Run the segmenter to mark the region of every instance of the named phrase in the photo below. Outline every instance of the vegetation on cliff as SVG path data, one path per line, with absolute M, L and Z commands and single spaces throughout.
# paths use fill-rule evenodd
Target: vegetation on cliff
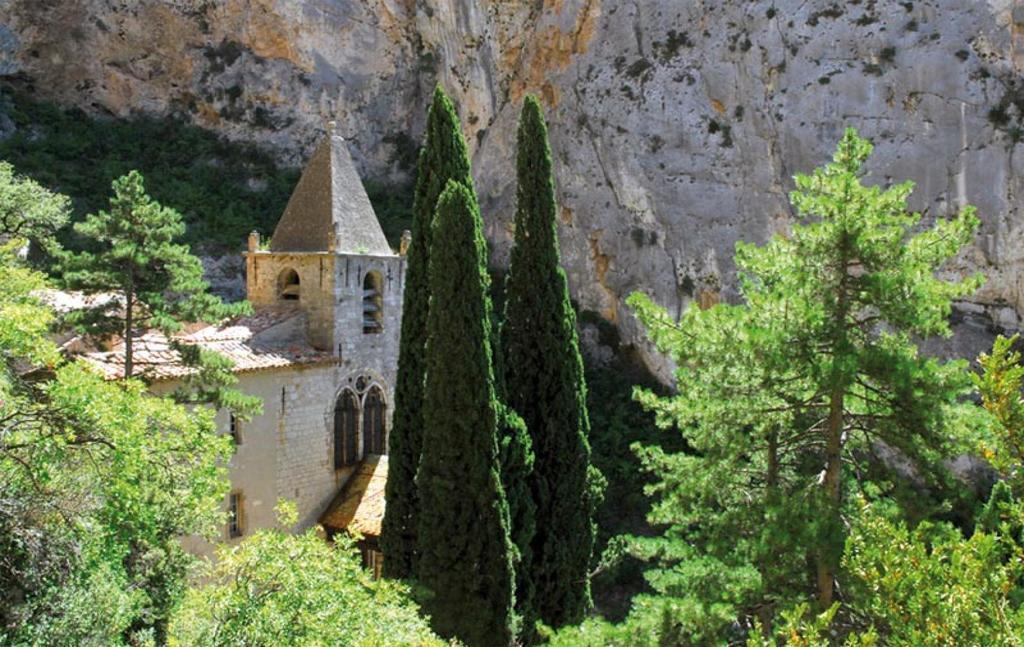
M 135 169 L 148 179 L 148 191 L 155 201 L 178 209 L 186 226 L 184 241 L 210 253 L 240 249 L 248 233 L 255 229 L 269 237 L 299 177 L 299 169 L 281 165 L 269 151 L 252 144 L 228 141 L 216 134 L 171 117 L 161 118 L 138 115 L 125 119 L 95 117 L 76 109 L 65 109 L 0 86 L 0 112 L 9 119 L 13 130 L 0 140 L 0 158 L 12 164 L 17 172 L 33 178 L 41 185 L 71 198 L 73 221 L 106 207 L 111 182 Z M 368 179 L 364 183 L 390 244 L 397 248 L 402 231 L 410 226 L 411 184 Z M 66 247 L 78 250 L 85 242 L 66 229 L 60 238 Z

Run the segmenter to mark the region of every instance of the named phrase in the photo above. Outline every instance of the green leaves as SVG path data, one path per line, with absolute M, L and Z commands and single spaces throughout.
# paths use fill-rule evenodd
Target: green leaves
M 982 399 L 982 405 L 992 417 L 995 423 L 979 449 L 983 457 L 998 470 L 1001 476 L 1018 495 L 1024 494 L 1024 407 L 1024 400 L 1021 395 L 1024 384 L 1024 368 L 1021 364 L 1021 353 L 1013 349 L 1019 340 L 1018 334 L 1008 338 L 1001 335 L 996 338 L 991 354 L 981 354 L 977 360 L 982 370 L 980 374 L 972 374 L 973 381 Z
M 56 234 L 68 221 L 72 202 L 64 195 L 53 193 L 31 179 L 15 175 L 15 168 L 7 162 L 0 162 L 0 241 L 6 242 L 11 238 L 22 238 L 40 247 L 43 251 L 52 252 L 56 250 Z
M 473 186 L 467 149 L 453 104 L 438 85 L 435 91 L 427 119 L 424 144 L 420 151 L 413 209 L 412 237 L 407 258 L 393 425 L 389 436 L 390 468 L 386 492 L 388 504 L 382 526 L 382 547 L 385 555 L 384 572 L 387 577 L 410 577 L 415 573 L 417 556 L 418 496 L 415 479 L 421 456 L 423 425 L 423 391 L 426 371 L 425 358 L 428 313 L 431 294 L 429 274 L 433 223 L 439 197 L 451 179 L 472 190 Z
M 965 539 L 955 528 L 924 523 L 912 530 L 903 523 L 893 520 L 870 505 L 860 502 L 860 509 L 846 546 L 843 567 L 849 573 L 850 597 L 859 615 L 868 619 L 871 632 L 878 634 L 886 645 L 1024 645 L 1024 610 L 1010 593 L 1020 586 L 1024 572 L 1021 567 L 1024 550 L 1007 535 L 991 534 L 980 531 Z M 1024 521 L 1021 505 L 1018 501 L 1013 509 L 1017 525 Z
M 237 546 L 223 548 L 207 574 L 208 582 L 189 591 L 171 623 L 169 645 L 189 646 L 281 645 L 362 646 L 393 644 L 440 647 L 447 644 L 434 635 L 408 598 L 408 589 L 390 580 L 374 580 L 371 573 L 363 568 L 353 540 L 341 535 L 330 545 L 313 531 L 293 536 L 277 530 L 260 530 Z
M 186 322 L 217 322 L 226 318 L 252 312 L 247 302 L 224 304 L 209 292 L 200 260 L 192 255 L 188 246 L 177 242 L 184 232 L 184 224 L 179 213 L 156 202 L 146 194 L 141 173 L 132 171 L 114 182 L 109 211 L 101 211 L 74 225 L 77 233 L 92 241 L 95 251 L 62 254 L 63 279 L 67 287 L 103 297 L 90 307 L 70 312 L 65 319 L 80 332 L 100 338 L 118 335 L 124 340 L 125 378 L 133 377 L 133 339 L 153 328 L 168 336 L 180 331 Z M 229 388 L 236 381 L 226 363 L 216 361 L 210 352 L 187 348 L 172 341 L 185 363 L 195 368 L 198 372 L 186 382 L 191 392 L 179 392 L 179 399 L 191 402 L 205 401 L 232 408 L 247 418 L 259 411 L 260 403 L 254 399 L 245 397 Z
M 433 228 L 429 270 L 431 303 L 427 321 L 426 374 L 423 396 L 423 446 L 416 482 L 420 503 L 418 536 L 419 580 L 433 595 L 423 606 L 432 617 L 432 625 L 441 636 L 454 636 L 470 645 L 502 645 L 512 643 L 519 630 L 514 612 L 515 550 L 511 541 L 509 511 L 501 478 L 498 433 L 501 408 L 496 394 L 491 343 L 491 309 L 482 223 L 473 191 L 451 179 L 439 199 Z
M 948 439 L 960 436 L 968 375 L 962 362 L 943 363 L 919 355 L 913 339 L 949 332 L 950 300 L 974 291 L 981 279 L 946 280 L 937 276 L 943 265 L 969 243 L 979 223 L 972 208 L 921 229 L 920 216 L 906 211 L 909 182 L 882 189 L 861 183 L 861 169 L 871 151 L 871 144 L 847 129 L 830 164 L 797 178 L 791 200 L 802 220 L 764 245 L 737 244 L 736 262 L 743 302 L 701 310 L 691 305 L 678 321 L 641 294 L 628 299 L 656 347 L 671 355 L 676 365 L 676 395 L 664 398 L 642 390 L 636 396 L 663 427 L 677 426 L 693 453 L 673 456 L 653 449 L 640 452 L 647 468 L 658 479 L 649 492 L 657 498 L 649 519 L 666 527 L 664 536 L 639 543 L 638 550 L 659 564 L 649 577 L 657 590 L 687 609 L 706 609 L 700 640 L 723 639 L 735 626 L 711 610 L 725 603 L 743 627 L 800 602 L 809 583 L 816 580 L 825 609 L 830 606 L 833 575 L 843 549 L 849 506 L 844 493 L 872 472 L 897 482 L 903 478 L 877 457 L 882 447 L 900 452 L 925 479 L 941 475 L 940 460 L 949 454 Z M 718 575 L 745 587 L 703 587 L 700 563 L 715 563 Z M 818 562 L 814 580 L 807 567 L 808 555 Z
M 64 363 L 48 336 L 53 314 L 37 297 L 46 284 L 41 275 L 25 267 L 14 254 L 17 240 L 0 246 L 0 416 L 0 601 L 3 628 L 0 642 L 47 644 L 114 644 L 160 637 L 169 612 L 183 593 L 190 559 L 180 547 L 181 536 L 211 534 L 221 521 L 220 505 L 227 488 L 223 465 L 230 455 L 229 440 L 216 434 L 210 409 L 191 410 L 147 393 L 139 382 L 108 383 L 81 363 Z
M 501 330 L 505 393 L 508 405 L 524 418 L 536 458 L 530 484 L 536 508 L 536 533 L 532 542 L 530 576 L 536 591 L 536 610 L 526 610 L 529 615 L 536 613 L 545 624 L 555 627 L 580 621 L 591 605 L 589 572 L 596 530 L 593 520 L 596 493 L 592 491 L 593 479 L 588 481 L 590 458 L 590 425 L 586 404 L 586 388 L 574 314 L 570 301 L 566 278 L 559 262 L 555 195 L 547 130 L 540 104 L 534 96 L 525 97 L 518 130 L 516 231 L 505 292 L 505 310 Z

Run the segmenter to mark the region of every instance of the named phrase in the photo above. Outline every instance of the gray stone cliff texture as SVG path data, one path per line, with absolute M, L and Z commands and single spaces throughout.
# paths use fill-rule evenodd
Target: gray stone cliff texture
M 646 290 L 671 310 L 734 295 L 733 246 L 738 239 L 760 241 L 786 228 L 794 216 L 786 200 L 793 174 L 824 163 L 846 125 L 853 125 L 877 144 L 871 175 L 878 183 L 912 178 L 918 185 L 911 205 L 933 219 L 968 203 L 977 205 L 984 223 L 975 247 L 962 257 L 954 271 L 984 270 L 989 282 L 961 311 L 1014 329 L 1024 311 L 1024 229 L 1021 216 L 1024 182 L 1024 4 L 1010 0 L 536 0 L 138 0 L 0 0 L 0 72 L 46 97 L 102 114 L 177 113 L 232 138 L 261 141 L 294 164 L 307 159 L 328 115 L 336 119 L 363 176 L 400 175 L 399 161 L 418 140 L 431 87 L 440 81 L 457 101 L 471 147 L 482 207 L 498 263 L 506 260 L 513 212 L 515 125 L 523 93 L 536 92 L 547 106 L 560 200 L 563 259 L 577 302 L 615 324 L 664 378 L 667 367 L 649 348 L 622 300 L 633 290 Z M 974 353 L 971 341 L 957 347 Z

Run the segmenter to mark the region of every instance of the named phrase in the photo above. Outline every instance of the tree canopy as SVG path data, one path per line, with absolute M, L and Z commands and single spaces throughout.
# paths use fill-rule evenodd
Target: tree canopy
M 428 114 L 423 146 L 419 154 L 418 171 L 413 203 L 412 237 L 407 254 L 403 307 L 393 422 L 389 438 L 390 460 L 387 494 L 388 504 L 382 528 L 382 546 L 385 556 L 384 573 L 390 577 L 411 577 L 416 571 L 419 498 L 415 479 L 421 457 L 424 416 L 423 394 L 426 368 L 425 356 L 428 314 L 431 292 L 429 272 L 434 217 L 440 195 L 450 179 L 460 183 L 472 193 L 473 188 L 468 151 L 454 107 L 439 85 L 435 90 Z
M 511 541 L 509 513 L 500 472 L 498 430 L 500 407 L 496 394 L 492 360 L 489 285 L 480 214 L 472 190 L 451 179 L 438 202 L 430 264 L 431 309 L 428 315 L 424 403 L 423 454 L 416 479 L 420 495 L 419 558 L 418 579 L 431 593 L 424 605 L 435 629 L 441 636 L 454 636 L 471 645 L 510 645 L 518 632 L 514 609 L 514 549 Z
M 81 363 L 63 361 L 47 335 L 54 315 L 36 296 L 47 281 L 39 274 L 21 265 L 12 252 L 13 242 L 0 249 L 0 343 L 4 365 L 0 378 L 0 593 L 0 639 L 19 644 L 117 644 L 146 637 L 161 639 L 168 615 L 183 594 L 191 558 L 180 548 L 180 536 L 211 534 L 221 521 L 220 504 L 227 491 L 223 465 L 229 455 L 228 438 L 216 434 L 212 410 L 190 410 L 169 400 L 148 395 L 141 384 L 131 381 L 121 384 L 106 382 Z
M 960 436 L 969 378 L 963 361 L 942 362 L 919 354 L 915 339 L 949 333 L 950 300 L 971 293 L 981 282 L 977 276 L 954 281 L 939 278 L 936 272 L 971 240 L 978 224 L 972 208 L 926 227 L 904 206 L 913 186 L 907 182 L 884 189 L 862 183 L 863 168 L 872 146 L 849 129 L 839 144 L 832 162 L 808 175 L 798 175 L 791 199 L 801 220 L 763 246 L 738 243 L 736 259 L 743 302 L 737 305 L 720 304 L 705 310 L 691 306 L 678 322 L 640 293 L 629 299 L 654 342 L 676 361 L 677 395 L 663 398 L 642 390 L 637 397 L 665 424 L 679 428 L 692 451 L 670 455 L 656 448 L 641 449 L 646 466 L 659 479 L 649 490 L 657 498 L 650 520 L 667 528 L 663 536 L 637 542 L 640 551 L 661 565 L 649 573 L 649 583 L 675 605 L 674 616 L 695 638 L 716 639 L 738 618 L 769 624 L 774 612 L 799 602 L 813 585 L 822 609 L 832 605 L 835 574 L 843 552 L 849 489 L 872 474 L 882 486 L 904 478 L 883 455 L 895 452 L 912 462 L 921 478 L 942 477 L 941 459 L 950 454 L 949 440 Z M 806 566 L 809 555 L 816 565 L 813 574 Z
M 530 482 L 535 507 L 535 532 L 526 566 L 535 597 L 536 613 L 545 623 L 555 627 L 580 621 L 591 605 L 589 573 L 596 529 L 592 519 L 599 495 L 592 492 L 596 471 L 590 464 L 589 427 L 583 366 L 577 335 L 575 313 L 570 302 L 567 280 L 559 259 L 555 194 L 547 130 L 540 104 L 535 97 L 527 96 L 519 119 L 515 235 L 505 293 L 505 309 L 501 332 L 506 403 L 524 418 L 536 460 Z
M 261 529 L 237 545 L 222 547 L 215 563 L 205 574 L 208 581 L 188 591 L 170 626 L 170 645 L 215 647 L 243 645 L 322 646 L 366 646 L 392 644 L 439 647 L 447 644 L 430 631 L 427 619 L 420 616 L 405 587 L 390 580 L 377 580 L 363 567 L 353 538 L 338 536 L 331 545 L 313 530 L 295 536 L 287 531 L 295 520 L 293 506 L 279 506 L 282 529 Z

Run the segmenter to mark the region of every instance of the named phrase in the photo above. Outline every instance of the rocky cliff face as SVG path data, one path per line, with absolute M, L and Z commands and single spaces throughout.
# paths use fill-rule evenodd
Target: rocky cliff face
M 500 261 L 507 255 L 513 209 L 515 124 L 522 94 L 536 92 L 547 106 L 559 185 L 563 257 L 577 301 L 616 325 L 664 376 L 665 366 L 648 348 L 622 300 L 633 290 L 646 290 L 675 312 L 693 300 L 709 302 L 733 295 L 732 249 L 736 240 L 762 240 L 788 226 L 793 216 L 786 199 L 793 174 L 824 163 L 846 124 L 876 141 L 872 178 L 879 183 L 910 178 L 918 183 L 912 205 L 934 219 L 970 202 L 978 206 L 984 225 L 975 247 L 958 262 L 957 272 L 981 268 L 990 278 L 963 313 L 991 317 L 1000 326 L 1017 327 L 1024 308 L 1024 76 L 1024 5 L 1008 0 L 754 0 L 220 0 L 0 0 L 0 72 L 50 98 L 105 114 L 176 113 L 231 137 L 265 142 L 289 162 L 303 162 L 328 115 L 336 116 L 364 173 L 378 176 L 399 173 L 419 137 L 425 102 L 434 83 L 441 81 L 457 101 L 471 143 L 482 207 Z

